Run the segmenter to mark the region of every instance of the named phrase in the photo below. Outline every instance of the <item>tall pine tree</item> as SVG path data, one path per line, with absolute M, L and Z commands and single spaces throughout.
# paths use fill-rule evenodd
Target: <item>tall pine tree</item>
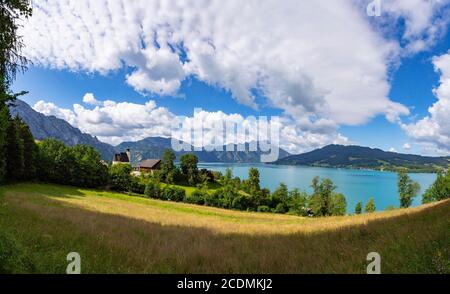
M 13 101 L 19 95 L 24 94 L 24 92 L 16 94 L 11 92 L 10 87 L 15 77 L 18 70 L 25 70 L 27 61 L 21 54 L 21 50 L 23 46 L 21 38 L 17 33 L 18 27 L 17 21 L 21 18 L 31 17 L 32 9 L 28 0 L 2 0 L 0 3 L 0 183 L 4 182 L 7 177 L 8 167 L 7 156 L 8 132 L 15 133 L 11 128 L 11 124 L 8 106 L 7 105 L 8 101 Z
M 23 161 L 24 167 L 22 177 L 23 180 L 28 180 L 35 179 L 37 171 L 37 159 L 39 150 L 34 138 L 27 124 L 23 121 L 19 119 L 18 123 L 19 133 L 23 143 Z
M 21 137 L 21 120 L 17 117 L 11 120 L 7 130 L 6 163 L 7 179 L 11 181 L 17 181 L 23 179 L 25 163 L 24 165 L 24 143 Z
M 9 111 L 7 107 L 3 105 L 3 107 L 0 103 L 0 183 L 4 183 L 6 180 L 6 164 L 7 166 L 6 159 L 7 137 L 7 130 L 9 129 L 10 119 Z

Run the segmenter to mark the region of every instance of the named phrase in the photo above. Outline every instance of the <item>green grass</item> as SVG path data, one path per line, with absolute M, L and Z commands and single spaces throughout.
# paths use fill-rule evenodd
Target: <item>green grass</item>
M 53 185 L 27 184 L 0 187 L 0 272 L 27 273 L 64 273 L 67 265 L 66 255 L 73 251 L 81 253 L 82 273 L 364 273 L 367 265 L 366 257 L 369 252 L 376 251 L 382 256 L 382 273 L 450 273 L 449 255 L 450 241 L 450 200 L 414 208 L 375 213 L 366 215 L 314 219 L 266 213 L 255 213 L 232 211 L 180 203 L 167 202 L 108 192 Z

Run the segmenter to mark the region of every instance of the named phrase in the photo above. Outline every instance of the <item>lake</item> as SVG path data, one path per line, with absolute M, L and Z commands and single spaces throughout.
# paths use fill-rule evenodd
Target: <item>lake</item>
M 310 185 L 312 180 L 316 175 L 322 178 L 330 178 L 337 187 L 337 191 L 345 195 L 347 202 L 347 207 L 348 213 L 353 213 L 356 205 L 359 201 L 363 202 L 363 207 L 370 197 L 374 197 L 377 210 L 383 210 L 390 205 L 399 206 L 399 201 L 397 187 L 397 174 L 392 172 L 365 170 L 311 167 L 299 166 L 285 166 L 265 164 L 236 164 L 214 163 L 199 163 L 199 168 L 206 168 L 224 173 L 227 168 L 232 168 L 234 176 L 238 176 L 242 179 L 246 179 L 248 175 L 248 168 L 253 167 L 259 168 L 261 187 L 268 188 L 273 192 L 282 181 L 291 189 L 295 188 L 312 193 Z M 421 195 L 434 181 L 437 175 L 428 173 L 413 173 L 409 176 L 421 185 L 421 190 L 419 194 L 413 201 L 413 206 L 417 206 L 421 204 Z

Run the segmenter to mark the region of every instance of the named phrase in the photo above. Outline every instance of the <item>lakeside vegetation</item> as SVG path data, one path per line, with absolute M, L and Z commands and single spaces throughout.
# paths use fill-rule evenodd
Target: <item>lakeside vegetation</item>
M 0 187 L 0 248 L 4 254 L 0 254 L 0 271 L 14 273 L 64 273 L 67 265 L 66 256 L 68 252 L 77 251 L 81 256 L 82 273 L 365 273 L 367 264 L 366 257 L 368 252 L 377 251 L 382 257 L 382 273 L 449 273 L 449 228 L 450 199 L 418 207 L 385 212 L 377 212 L 363 215 L 320 218 L 310 218 L 268 213 L 243 212 L 135 197 L 117 193 L 46 184 L 17 184 Z

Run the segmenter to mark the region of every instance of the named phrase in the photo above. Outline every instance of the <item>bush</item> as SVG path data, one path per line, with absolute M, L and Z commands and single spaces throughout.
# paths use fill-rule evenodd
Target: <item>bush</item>
M 268 206 L 264 205 L 262 206 L 258 206 L 257 211 L 260 212 L 270 212 L 270 208 Z
M 185 191 L 184 189 L 172 186 L 166 186 L 166 187 L 162 189 L 161 195 L 161 199 L 166 200 L 174 201 L 178 202 L 183 201 L 183 200 L 185 197 Z
M 148 197 L 150 198 L 159 199 L 161 198 L 161 190 L 159 184 L 156 183 L 151 181 L 146 186 L 144 194 Z
M 249 208 L 250 204 L 249 197 L 242 195 L 236 195 L 238 196 L 234 198 L 232 202 L 232 207 L 233 209 L 242 210 L 246 210 Z
M 203 192 L 202 190 L 197 189 L 195 190 L 194 190 L 190 196 L 186 196 L 185 198 L 185 202 L 192 204 L 203 205 L 205 204 L 205 200 L 207 192 Z
M 145 193 L 146 185 L 138 180 L 139 179 L 133 179 L 131 183 L 131 192 L 138 194 L 143 194 Z
M 287 212 L 287 209 L 285 205 L 286 204 L 281 203 L 277 204 L 277 205 L 274 211 L 275 213 L 279 213 L 283 214 Z
M 119 191 L 130 191 L 131 189 L 131 184 L 133 180 L 131 174 L 132 169 L 130 165 L 128 164 L 116 164 L 111 166 L 109 171 L 111 188 L 114 190 Z
M 205 205 L 215 207 L 222 207 L 223 203 L 222 198 L 223 200 L 223 191 L 224 190 L 220 189 L 215 191 L 211 194 L 207 193 L 205 195 Z

